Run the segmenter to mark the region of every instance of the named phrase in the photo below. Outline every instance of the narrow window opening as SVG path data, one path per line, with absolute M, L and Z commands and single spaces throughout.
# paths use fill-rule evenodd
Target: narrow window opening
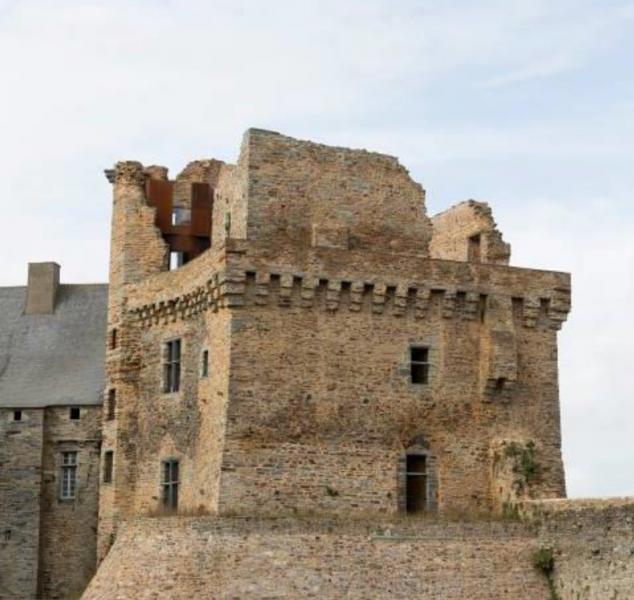
M 113 451 L 109 450 L 104 453 L 104 464 L 103 483 L 111 483 L 113 478 Z
M 80 418 L 80 408 L 78 407 L 70 407 L 69 416 L 70 420 L 79 420 Z
M 162 466 L 162 503 L 165 508 L 169 510 L 176 510 L 178 505 L 178 499 L 179 461 L 172 459 L 163 461 Z
M 201 378 L 207 378 L 209 373 L 209 350 L 203 350 L 201 360 Z
M 107 410 L 106 412 L 107 416 L 107 420 L 111 420 L 115 419 L 116 407 L 116 389 L 112 388 L 108 390 L 107 406 Z
M 117 329 L 113 328 L 110 333 L 110 349 L 116 349 L 117 345 Z
M 424 512 L 427 508 L 427 471 L 426 456 L 422 455 L 408 455 L 406 467 L 406 513 L 417 513 Z
M 13 413 L 13 420 L 16 421 L 22 421 L 22 411 L 20 410 L 14 410 Z
M 5 541 L 9 541 L 11 539 L 12 535 L 12 531 L 11 529 L 7 529 L 5 530 L 4 531 L 4 539 Z
M 77 473 L 77 451 L 69 451 L 67 452 L 62 452 L 61 456 L 60 499 L 74 499 L 76 495 Z
M 181 339 L 168 341 L 165 345 L 164 378 L 164 393 L 170 393 L 179 391 L 180 386 L 181 358 Z
M 468 237 L 468 261 L 473 262 L 481 262 L 481 235 L 479 234 Z
M 170 251 L 169 268 L 171 270 L 175 270 L 181 267 L 189 261 L 189 257 L 187 253 L 178 251 Z
M 429 380 L 429 349 L 425 347 L 410 347 L 410 369 L 411 383 L 416 384 L 427 384 Z
M 487 297 L 486 295 L 480 295 L 479 298 L 478 306 L 479 320 L 481 323 L 484 323 L 486 317 Z

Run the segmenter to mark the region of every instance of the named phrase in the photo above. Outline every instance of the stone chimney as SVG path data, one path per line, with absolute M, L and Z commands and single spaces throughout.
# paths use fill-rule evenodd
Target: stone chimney
M 53 314 L 55 309 L 55 304 L 56 296 L 59 285 L 60 266 L 56 263 L 52 262 L 42 262 L 40 263 L 29 263 L 28 268 L 28 287 L 25 314 L 33 315 L 36 314 Z

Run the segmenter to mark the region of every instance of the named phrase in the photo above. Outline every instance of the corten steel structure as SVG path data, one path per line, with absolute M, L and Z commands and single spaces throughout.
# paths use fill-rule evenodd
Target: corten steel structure
M 503 241 L 486 204 L 468 200 L 430 219 L 425 212 L 425 192 L 393 157 L 295 140 L 273 132 L 251 129 L 246 133 L 237 165 L 212 160 L 193 162 L 172 183 L 163 167 L 144 167 L 136 162 L 120 162 L 108 173 L 114 187 L 108 324 L 107 387 L 116 398 L 116 418 L 104 418 L 102 455 L 112 462 L 112 479 L 100 487 L 99 552 L 103 557 L 116 537 L 118 522 L 129 517 L 165 512 L 265 515 L 297 513 L 355 515 L 418 511 L 473 514 L 509 511 L 520 498 L 563 497 L 565 490 L 561 452 L 557 372 L 557 332 L 571 307 L 569 274 L 509 267 L 510 246 Z M 189 254 L 174 263 L 169 270 L 169 252 Z

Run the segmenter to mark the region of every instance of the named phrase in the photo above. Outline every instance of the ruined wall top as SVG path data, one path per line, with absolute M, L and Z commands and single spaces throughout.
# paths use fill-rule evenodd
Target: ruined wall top
M 431 257 L 439 259 L 509 265 L 511 246 L 503 240 L 502 235 L 494 221 L 491 208 L 487 203 L 469 200 L 460 203 L 432 217 L 433 232 L 430 248 Z
M 411 179 L 406 169 L 393 157 L 366 151 L 327 146 L 284 136 L 279 133 L 250 128 L 245 135 L 238 167 L 246 178 L 247 211 L 231 217 L 246 218 L 246 226 L 235 223 L 236 227 L 245 232 L 248 239 L 271 248 L 292 247 L 332 247 L 346 249 L 359 249 L 382 246 L 389 251 L 414 253 L 427 256 L 431 225 L 425 211 L 425 193 L 421 186 Z

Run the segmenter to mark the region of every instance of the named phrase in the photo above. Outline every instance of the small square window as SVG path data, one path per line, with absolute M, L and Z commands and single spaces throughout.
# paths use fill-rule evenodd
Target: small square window
M 79 420 L 80 418 L 80 408 L 78 407 L 71 407 L 70 410 L 70 419 L 73 420 Z
M 13 413 L 13 421 L 22 421 L 22 411 L 20 410 L 14 410 Z

